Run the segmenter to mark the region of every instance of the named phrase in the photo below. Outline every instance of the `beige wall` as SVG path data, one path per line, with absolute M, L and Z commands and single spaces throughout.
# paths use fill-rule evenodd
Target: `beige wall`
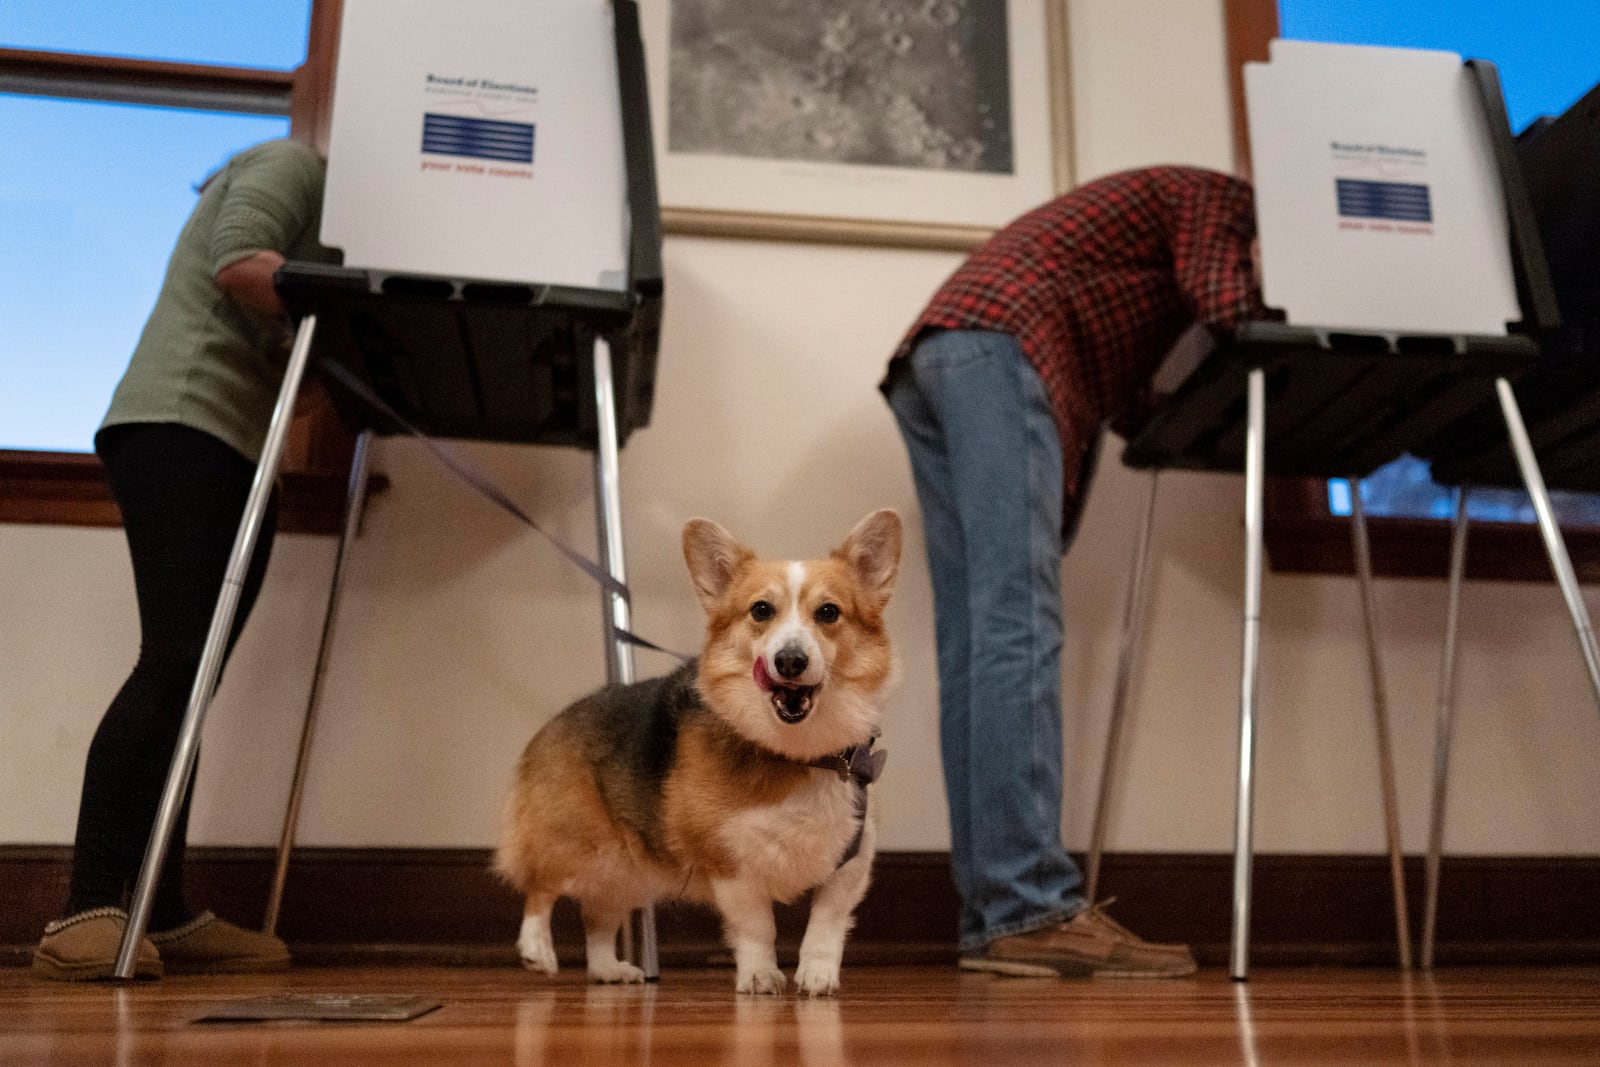
M 708 514 L 773 555 L 822 552 L 871 507 L 917 512 L 903 451 L 874 385 L 894 340 L 959 257 L 946 253 L 668 238 L 668 311 L 654 421 L 622 456 L 627 542 L 638 629 L 670 645 L 694 647 L 701 627 L 676 546 L 682 520 Z M 449 480 L 413 445 L 384 441 L 374 460 L 394 486 L 375 501 L 352 560 L 301 837 L 308 845 L 479 846 L 491 842 L 500 795 L 516 753 L 537 724 L 601 678 L 597 592 L 549 547 Z M 1241 569 L 1240 480 L 1231 476 L 1166 476 L 1156 543 L 1155 599 L 1111 843 L 1123 850 L 1224 851 L 1230 849 Z M 1461 717 L 1449 848 L 1470 853 L 1590 853 L 1600 844 L 1600 728 L 1556 591 L 1548 585 L 1473 584 L 1464 598 Z M 136 651 L 127 558 L 118 531 L 9 526 L 0 539 L 0 842 L 69 842 L 87 739 Z M 1382 847 L 1355 587 L 1350 579 L 1267 576 L 1256 844 L 1264 851 L 1379 852 Z M 1175 160 L 1226 169 L 1231 159 L 1218 0 L 1076 0 L 1070 5 L 1079 177 Z M 207 844 L 269 844 L 276 840 L 331 562 L 329 539 L 282 537 L 264 597 L 215 704 L 206 739 L 192 840 Z M 1121 592 L 1144 480 L 1108 461 L 1095 488 L 1079 545 L 1066 562 L 1068 844 L 1085 844 L 1115 656 Z M 891 618 L 905 670 L 886 728 L 892 759 L 881 791 L 885 848 L 934 850 L 947 844 L 937 751 L 930 590 L 915 531 Z M 1434 678 L 1444 604 L 1442 582 L 1380 582 L 1407 847 L 1420 850 L 1426 830 Z M 590 463 L 584 453 L 475 445 L 466 450 L 559 535 L 585 548 L 594 540 Z M 669 666 L 645 653 L 642 671 Z

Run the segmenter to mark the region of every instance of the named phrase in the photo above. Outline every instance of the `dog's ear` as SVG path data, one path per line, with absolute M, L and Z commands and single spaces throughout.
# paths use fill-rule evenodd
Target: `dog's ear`
M 897 512 L 891 509 L 881 509 L 870 514 L 860 521 L 833 555 L 850 566 L 864 589 L 883 603 L 887 601 L 897 574 L 902 545 L 902 522 Z
M 705 610 L 710 613 L 724 596 L 737 568 L 754 554 L 720 525 L 708 519 L 696 518 L 688 521 L 683 529 L 682 542 L 684 557 L 697 594 Z

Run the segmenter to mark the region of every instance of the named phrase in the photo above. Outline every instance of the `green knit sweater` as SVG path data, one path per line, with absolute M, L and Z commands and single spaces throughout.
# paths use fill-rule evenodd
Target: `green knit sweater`
M 258 145 L 237 154 L 206 186 L 174 249 L 157 301 L 100 427 L 131 423 L 180 423 L 213 435 L 253 461 L 258 460 L 286 368 L 290 331 L 284 322 L 238 305 L 219 288 L 213 278 L 220 269 L 259 251 L 277 251 L 290 260 L 337 263 L 339 254 L 318 244 L 325 163 L 309 146 L 283 139 Z

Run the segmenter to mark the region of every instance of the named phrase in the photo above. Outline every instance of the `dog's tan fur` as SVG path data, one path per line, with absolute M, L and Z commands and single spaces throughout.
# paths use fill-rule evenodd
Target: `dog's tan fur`
M 801 563 L 762 561 L 714 522 L 694 519 L 684 527 L 683 552 L 706 617 L 706 639 L 699 662 L 664 679 L 601 691 L 571 705 L 533 738 L 519 762 L 505 815 L 495 868 L 526 897 L 520 952 L 529 968 L 554 974 L 557 960 L 549 938 L 549 913 L 558 895 L 582 902 L 590 978 L 599 981 L 641 981 L 640 970 L 615 958 L 615 932 L 631 910 L 672 895 L 713 903 L 722 913 L 742 992 L 778 993 L 786 982 L 773 956 L 771 904 L 817 889 L 795 981 L 808 994 L 836 992 L 840 957 L 853 910 L 867 887 L 876 840 L 869 802 L 865 820 L 856 818 L 860 784 L 807 763 L 871 741 L 892 676 L 893 660 L 883 616 L 898 567 L 902 525 L 892 510 L 869 514 L 828 559 Z M 778 643 L 806 652 L 804 674 L 780 682 L 775 667 Z M 779 714 L 802 704 L 785 695 L 805 693 L 803 718 L 793 722 Z M 857 839 L 859 852 L 840 863 Z

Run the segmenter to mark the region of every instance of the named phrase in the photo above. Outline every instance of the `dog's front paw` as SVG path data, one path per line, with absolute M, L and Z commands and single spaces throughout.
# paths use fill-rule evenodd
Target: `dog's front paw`
M 610 984 L 636 984 L 645 982 L 645 974 L 640 968 L 624 961 L 610 961 L 588 964 L 588 977 L 591 982 Z
M 553 976 L 558 972 L 557 958 L 553 946 L 548 939 L 542 939 L 535 937 L 524 937 L 518 941 L 518 951 L 523 966 L 528 970 Z
M 736 992 L 766 995 L 783 995 L 788 980 L 780 970 L 773 968 L 740 974 L 736 981 Z
M 840 966 L 838 961 L 818 960 L 802 960 L 796 972 L 795 980 L 799 993 L 811 996 L 830 996 L 837 993 L 840 985 Z

